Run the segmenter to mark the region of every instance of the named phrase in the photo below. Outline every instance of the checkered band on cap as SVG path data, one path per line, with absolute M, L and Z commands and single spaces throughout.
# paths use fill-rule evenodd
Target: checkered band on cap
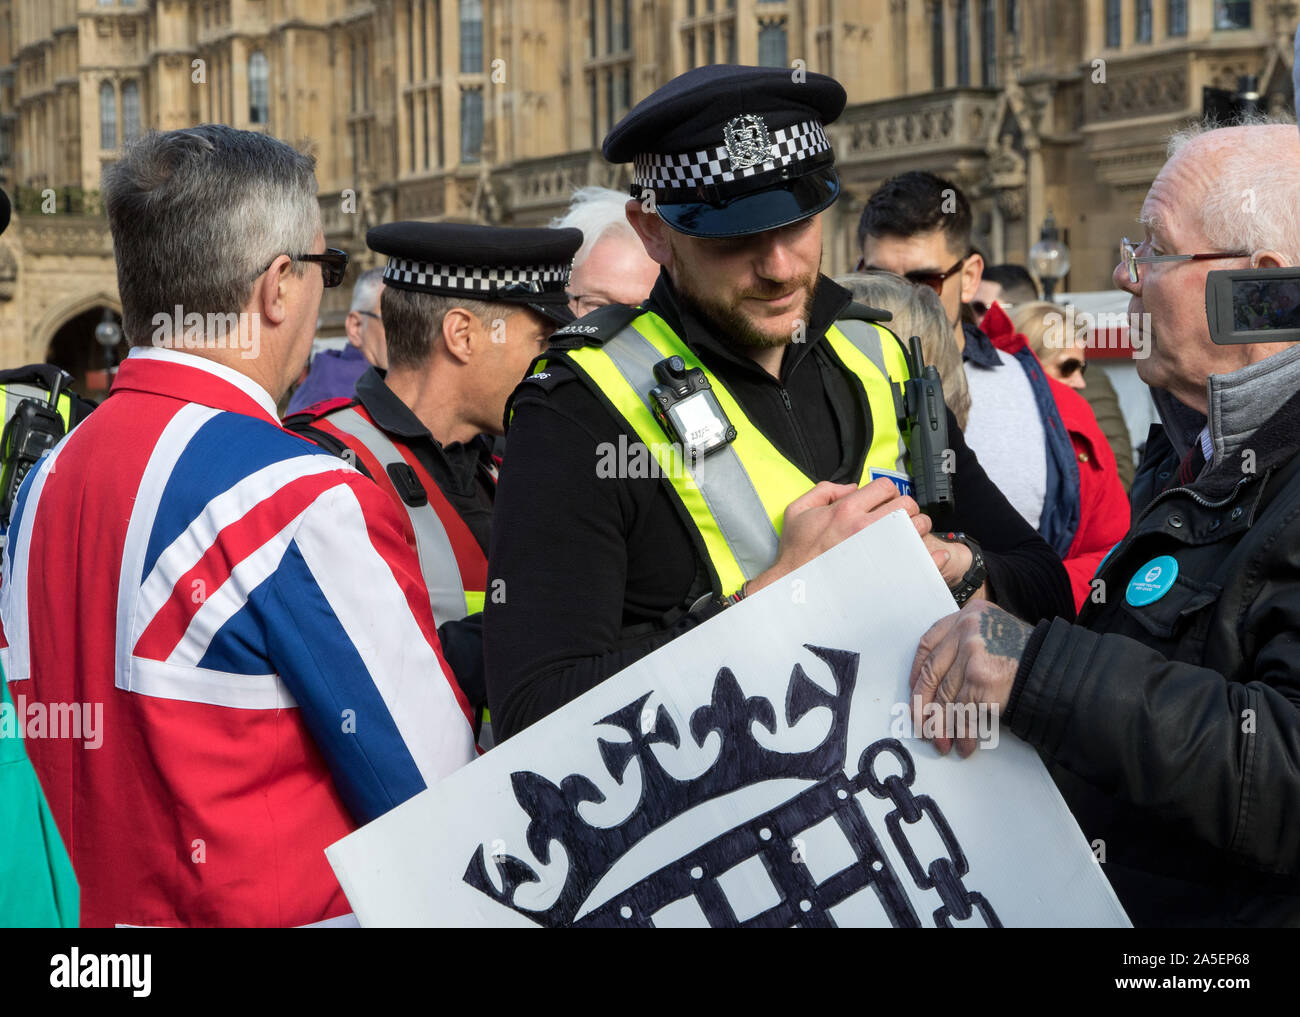
M 508 267 L 464 266 L 423 262 L 390 257 L 383 276 L 385 282 L 431 291 L 452 290 L 491 295 L 505 289 L 520 290 L 539 293 L 563 291 L 569 281 L 570 263 Z
M 656 191 L 694 191 L 700 187 L 723 185 L 787 168 L 830 151 L 831 145 L 819 120 L 811 120 L 770 131 L 770 154 L 768 160 L 740 169 L 733 169 L 726 144 L 711 149 L 677 154 L 645 153 L 634 158 L 633 196 L 638 196 L 644 188 Z

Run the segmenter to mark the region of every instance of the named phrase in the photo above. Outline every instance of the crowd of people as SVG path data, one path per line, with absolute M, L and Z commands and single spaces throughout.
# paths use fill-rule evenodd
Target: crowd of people
M 847 101 L 834 79 L 767 68 L 708 66 L 681 75 L 640 102 L 604 139 L 605 159 L 633 165 L 631 194 L 585 187 L 546 229 L 407 222 L 372 227 L 366 244 L 386 262 L 356 276 L 343 349 L 310 356 L 323 290 L 344 281 L 348 255 L 325 248 L 311 159 L 272 137 L 216 125 L 146 134 L 105 170 L 103 187 L 130 350 L 107 399 L 31 470 L 12 508 L 0 587 L 7 692 L 25 705 L 102 704 L 101 745 L 64 737 L 26 738 L 35 784 L 21 798 L 36 879 L 0 879 L 0 923 L 168 926 L 349 924 L 353 916 L 322 849 L 641 659 L 888 515 L 907 514 L 958 608 L 921 639 L 910 679 L 919 702 L 996 705 L 1003 724 L 1038 751 L 1136 925 L 1300 923 L 1300 522 L 1300 350 L 1293 344 L 1213 345 L 1204 313 L 1208 270 L 1299 265 L 1300 134 L 1294 125 L 1251 123 L 1179 134 L 1139 213 L 1146 239 L 1114 268 L 1114 282 L 1151 321 L 1152 346 L 1136 367 L 1161 412 L 1138 462 L 1104 372 L 1086 373 L 1090 340 L 1018 265 L 985 266 L 960 187 L 929 172 L 903 172 L 864 197 L 856 271 L 833 280 L 824 274 L 821 214 L 841 195 L 826 127 Z M 947 407 L 953 501 L 921 505 L 896 394 L 915 371 L 906 347 L 913 336 L 940 377 Z M 159 348 L 151 322 L 174 308 L 257 319 L 261 347 Z M 635 470 L 612 451 L 655 447 L 663 470 Z M 1244 186 L 1254 188 L 1257 215 L 1232 214 Z M 972 742 L 944 731 L 935 744 L 969 754 Z

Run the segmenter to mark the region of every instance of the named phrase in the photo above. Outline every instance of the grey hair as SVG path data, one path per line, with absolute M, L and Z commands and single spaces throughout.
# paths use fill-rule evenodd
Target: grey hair
M 1205 197 L 1198 202 L 1201 230 L 1214 250 L 1259 252 L 1269 250 L 1280 252 L 1293 265 L 1300 264 L 1300 174 L 1289 157 L 1281 157 L 1268 133 L 1254 128 L 1287 126 L 1293 135 L 1296 131 L 1295 120 L 1284 115 L 1252 115 L 1222 127 L 1212 122 L 1200 122 L 1170 136 L 1167 153 L 1170 159 L 1186 152 L 1192 144 L 1218 136 L 1226 140 L 1240 139 L 1240 143 L 1217 147 Z M 1227 132 L 1234 132 L 1235 139 L 1223 138 Z
M 381 296 L 381 309 L 385 332 L 387 357 L 390 370 L 418 368 L 427 362 L 433 351 L 436 336 L 440 333 L 444 317 L 454 308 L 463 308 L 486 323 L 495 319 L 503 321 L 520 309 L 519 305 L 486 302 L 479 300 L 413 291 L 386 286 Z
M 374 305 L 377 296 L 383 284 L 384 266 L 378 266 L 369 269 L 359 275 L 353 286 L 350 311 L 369 311 Z
M 567 213 L 550 221 L 551 228 L 578 228 L 583 234 L 583 241 L 573 260 L 574 269 L 581 265 L 597 242 L 608 234 L 621 234 L 640 248 L 640 240 L 627 219 L 625 207 L 630 197 L 625 193 L 601 186 L 586 186 L 574 191 Z
M 938 295 L 926 286 L 913 284 L 903 277 L 890 272 L 870 271 L 837 277 L 835 281 L 849 290 L 857 301 L 891 313 L 894 319 L 884 324 L 905 342 L 912 336 L 920 337 L 925 364 L 936 367 L 941 379 L 945 401 L 962 429 L 966 427 L 971 401 L 960 352 L 953 331 Z
M 178 305 L 184 313 L 225 314 L 241 312 L 250 297 L 253 282 L 278 255 L 310 253 L 321 225 L 313 158 L 272 137 L 223 125 L 209 124 L 166 132 L 151 131 L 127 145 L 121 159 L 105 167 L 100 187 L 112 234 L 125 333 L 133 345 L 149 345 L 155 314 L 173 315 Z M 297 276 L 320 267 L 295 261 L 291 269 Z

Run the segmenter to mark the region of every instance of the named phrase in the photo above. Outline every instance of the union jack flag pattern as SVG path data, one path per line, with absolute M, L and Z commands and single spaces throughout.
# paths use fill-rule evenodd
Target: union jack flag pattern
M 29 737 L 28 749 L 80 879 L 83 925 L 294 925 L 346 921 L 350 911 L 322 849 L 473 758 L 474 744 L 467 705 L 442 657 L 424 583 L 397 510 L 379 488 L 348 465 L 279 426 L 269 393 L 229 367 L 177 351 L 137 350 L 121 366 L 110 398 L 34 468 L 20 492 L 8 536 L 0 597 L 5 672 L 29 705 L 102 704 L 102 744 L 69 738 Z

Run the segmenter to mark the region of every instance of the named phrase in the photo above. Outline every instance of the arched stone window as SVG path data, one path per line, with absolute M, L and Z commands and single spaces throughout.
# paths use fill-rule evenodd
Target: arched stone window
M 109 80 L 101 83 L 99 94 L 101 146 L 101 150 L 113 150 L 118 147 L 117 136 L 117 122 L 116 93 L 113 85 Z
M 251 124 L 265 124 L 269 122 L 269 72 L 267 58 L 261 50 L 252 53 L 249 58 L 248 71 L 249 105 L 249 120 Z
M 139 136 L 141 129 L 141 110 L 139 85 L 136 81 L 132 80 L 124 83 L 122 87 L 122 104 L 123 138 L 124 142 L 128 142 Z

